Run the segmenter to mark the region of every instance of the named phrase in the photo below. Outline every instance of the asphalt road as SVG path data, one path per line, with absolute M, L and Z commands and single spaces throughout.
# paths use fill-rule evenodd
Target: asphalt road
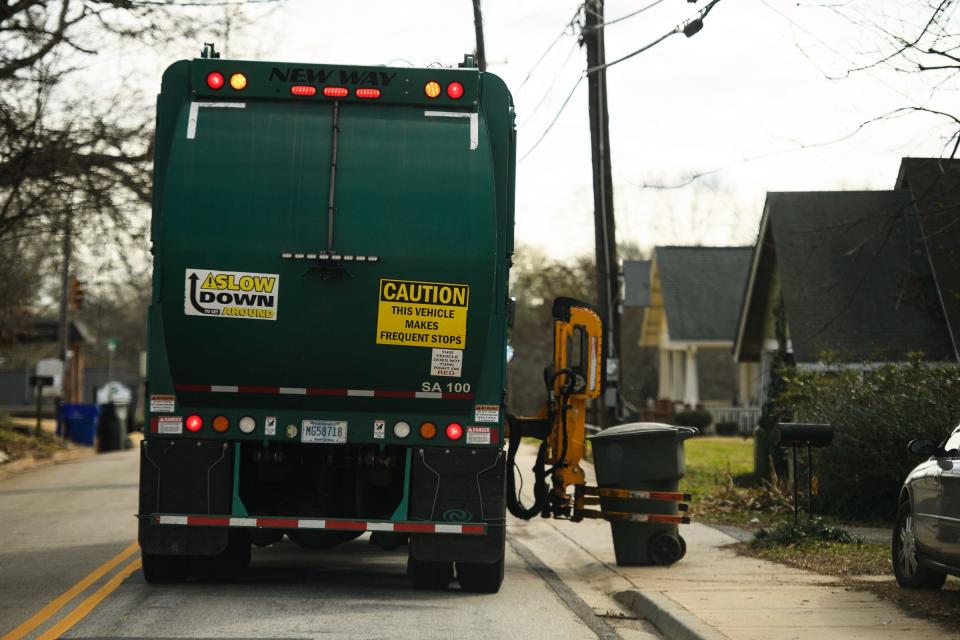
M 618 621 L 594 614 L 607 606 L 602 593 L 577 594 L 577 583 L 565 584 L 563 571 L 551 571 L 549 553 L 549 526 L 524 523 L 508 546 L 505 583 L 499 595 L 464 594 L 455 586 L 445 592 L 413 591 L 405 577 L 406 549 L 386 552 L 368 543 L 366 536 L 332 550 L 309 553 L 287 542 L 265 549 L 254 548 L 250 569 L 236 582 L 221 584 L 192 583 L 160 586 L 147 585 L 140 574 L 134 514 L 136 510 L 137 453 L 130 451 L 103 455 L 28 472 L 0 482 L 0 633 L 5 638 L 174 638 L 524 638 L 655 638 L 650 629 L 635 621 Z M 565 556 L 565 563 L 576 566 L 576 560 Z

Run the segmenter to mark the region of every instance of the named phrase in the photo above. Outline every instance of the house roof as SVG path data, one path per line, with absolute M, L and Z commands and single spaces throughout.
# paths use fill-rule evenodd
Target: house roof
M 655 270 L 659 277 L 670 340 L 675 341 L 734 341 L 740 303 L 750 263 L 752 247 L 661 246 L 654 249 Z
M 766 316 L 773 302 L 767 298 L 778 275 L 794 357 L 797 362 L 816 362 L 826 350 L 845 361 L 897 361 L 906 359 L 908 352 L 923 352 L 929 361 L 953 358 L 952 343 L 944 321 L 916 216 L 908 215 L 912 195 L 906 190 L 888 191 L 782 192 L 768 193 L 758 242 L 755 248 L 734 351 L 738 360 L 756 360 L 762 351 Z
M 955 349 L 955 356 L 960 360 L 957 343 L 960 338 L 960 223 L 960 160 L 933 158 L 903 158 L 897 180 L 897 188 L 909 190 L 912 196 L 914 209 L 917 215 L 938 291 Z

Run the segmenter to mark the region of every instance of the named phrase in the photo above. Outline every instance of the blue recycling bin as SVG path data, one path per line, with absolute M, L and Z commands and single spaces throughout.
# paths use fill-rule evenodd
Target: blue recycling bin
M 97 426 L 100 410 L 96 404 L 61 404 L 58 411 L 59 425 L 59 433 L 76 443 L 87 446 L 93 446 L 97 430 Z

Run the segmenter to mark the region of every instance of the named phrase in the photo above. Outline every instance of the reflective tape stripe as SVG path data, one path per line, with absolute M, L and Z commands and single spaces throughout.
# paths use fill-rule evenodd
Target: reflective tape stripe
M 355 397 L 399 398 L 433 399 L 452 400 L 472 400 L 476 397 L 474 393 L 430 392 L 406 390 L 337 389 L 263 386 L 220 385 L 175 384 L 174 389 L 179 392 L 226 393 L 264 394 L 271 395 L 301 395 Z
M 317 529 L 363 531 L 383 531 L 403 533 L 420 533 L 482 535 L 486 533 L 486 524 L 460 524 L 417 522 L 359 521 L 360 520 L 269 517 L 232 517 L 228 516 L 155 514 L 150 516 L 156 524 L 171 525 L 288 529 Z M 662 518 L 675 518 L 675 516 L 658 516 Z

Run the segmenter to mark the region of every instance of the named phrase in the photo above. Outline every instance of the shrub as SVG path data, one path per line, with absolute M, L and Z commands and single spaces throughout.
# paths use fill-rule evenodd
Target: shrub
M 906 475 L 920 460 L 906 451 L 907 442 L 915 438 L 929 438 L 940 441 L 960 419 L 960 369 L 954 366 L 932 365 L 916 358 L 910 362 L 859 370 L 832 367 L 819 371 L 784 371 L 785 387 L 779 401 L 780 408 L 793 413 L 794 421 L 830 423 L 835 431 L 831 446 L 815 451 L 814 468 L 818 481 L 816 508 L 846 519 L 856 519 L 892 521 L 896 511 L 899 490 Z
M 675 414 L 673 422 L 675 426 L 680 426 L 695 427 L 701 430 L 701 431 L 712 423 L 712 417 L 710 413 L 706 411 L 690 410 L 692 411 L 685 411 Z
M 791 523 L 784 523 L 771 530 L 762 529 L 756 533 L 754 539 L 750 542 L 750 546 L 755 549 L 777 546 L 789 546 L 801 544 L 806 541 L 833 542 L 848 544 L 862 542 L 860 538 L 854 536 L 844 529 L 824 524 L 819 518 L 810 520 L 802 520 L 795 525 Z
M 732 421 L 724 421 L 716 424 L 716 433 L 720 436 L 735 436 L 739 435 L 739 430 L 740 426 L 738 422 Z

